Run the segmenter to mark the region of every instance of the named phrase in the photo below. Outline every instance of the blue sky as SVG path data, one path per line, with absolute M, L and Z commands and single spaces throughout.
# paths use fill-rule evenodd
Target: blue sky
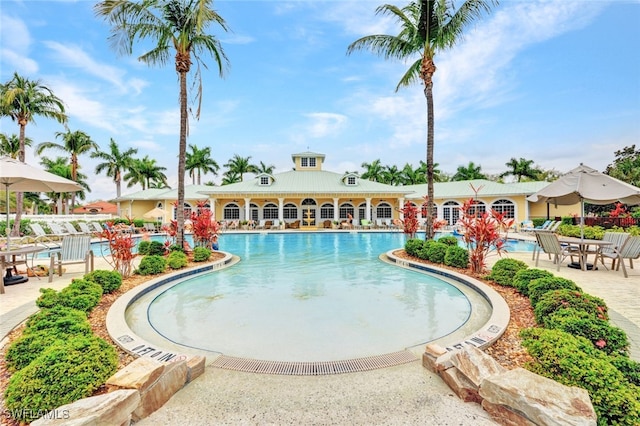
M 614 160 L 614 152 L 640 141 L 640 1 L 505 1 L 489 16 L 472 27 L 455 49 L 437 54 L 434 84 L 435 110 L 435 160 L 443 172 L 451 173 L 471 160 L 489 174 L 502 173 L 509 158 L 528 158 L 543 168 L 565 172 L 582 162 L 601 171 Z M 426 155 L 426 105 L 421 85 L 394 90 L 408 64 L 385 60 L 365 51 L 346 56 L 347 45 L 365 34 L 397 34 L 396 23 L 374 13 L 381 1 L 261 1 L 224 0 L 213 3 L 232 31 L 213 29 L 231 63 L 224 78 L 219 78 L 211 59 L 205 59 L 203 106 L 200 120 L 191 119 L 189 144 L 210 146 L 220 169 L 235 154 L 276 166 L 276 173 L 292 169 L 291 154 L 308 150 L 326 154 L 325 169 L 337 172 L 362 171 L 361 164 L 379 159 L 386 165 L 418 164 Z M 50 87 L 65 102 L 71 131 L 83 130 L 105 149 L 111 137 L 123 148 L 136 147 L 140 157 L 148 154 L 166 168 L 170 186 L 177 185 L 178 107 L 178 82 L 172 63 L 163 68 L 150 68 L 136 60 L 142 49 L 140 45 L 131 57 L 120 57 L 108 46 L 109 27 L 92 13 L 93 1 L 0 1 L 0 79 L 6 83 L 15 71 Z M 87 200 L 114 198 L 116 189 L 110 178 L 94 175 L 95 161 L 86 156 L 80 160 L 92 188 Z M 26 129 L 35 144 L 54 140 L 54 133 L 65 129 L 57 123 L 40 117 Z M 0 120 L 2 134 L 18 133 L 18 125 L 4 118 Z M 27 162 L 38 163 L 32 150 L 27 151 Z M 220 182 L 221 176 L 206 176 L 203 180 Z M 124 194 L 140 189 L 123 187 Z

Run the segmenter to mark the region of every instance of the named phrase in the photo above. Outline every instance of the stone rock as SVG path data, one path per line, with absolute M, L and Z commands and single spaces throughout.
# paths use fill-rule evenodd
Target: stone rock
M 483 399 L 481 404 L 484 410 L 491 415 L 496 422 L 504 426 L 538 426 L 534 423 L 533 423 L 524 417 L 510 410 L 506 407 L 501 405 L 491 403 Z
M 186 382 L 189 383 L 204 373 L 205 369 L 205 365 L 206 359 L 204 356 L 193 356 L 188 359 L 187 362 L 188 373 Z
M 517 368 L 488 377 L 481 382 L 479 393 L 481 397 L 489 403 L 495 405 L 501 405 L 514 412 L 518 413 L 536 425 L 596 425 L 597 417 L 586 390 L 576 387 L 569 387 L 531 372 L 522 368 Z
M 456 367 L 453 367 L 440 372 L 440 376 L 443 380 L 454 392 L 459 398 L 465 402 L 470 402 L 481 403 L 482 399 L 478 392 L 478 388 L 462 374 Z
M 163 373 L 167 365 L 147 357 L 140 357 L 135 360 L 117 372 L 107 380 L 106 385 L 113 386 L 124 389 L 136 389 L 144 393 L 152 384 L 156 382 Z
M 427 344 L 425 348 L 425 352 L 429 354 L 434 356 L 436 358 L 447 353 L 447 350 L 439 345 L 434 343 L 429 343 L 431 344 Z
M 140 399 L 140 394 L 137 390 L 129 389 L 123 389 L 96 396 L 82 399 L 77 401 L 60 407 L 30 424 L 35 426 L 52 425 L 79 426 L 101 426 L 124 425 L 130 424 L 132 411 L 138 406 Z
M 186 384 L 188 370 L 186 361 L 182 360 L 171 364 L 167 364 L 163 373 L 145 392 L 141 392 L 141 400 L 139 406 L 133 411 L 133 420 L 138 421 L 146 417 L 155 411 L 163 405 L 179 390 Z
M 437 374 L 439 374 L 443 371 L 454 366 L 451 361 L 451 357 L 458 351 L 447 351 L 442 355 L 441 355 L 436 358 L 432 355 L 427 352 L 423 352 L 423 357 L 422 359 L 424 367 Z
M 466 346 L 461 350 L 456 352 L 451 359 L 452 364 L 478 388 L 483 379 L 490 376 L 503 373 L 507 370 L 491 357 L 481 350 L 473 346 Z

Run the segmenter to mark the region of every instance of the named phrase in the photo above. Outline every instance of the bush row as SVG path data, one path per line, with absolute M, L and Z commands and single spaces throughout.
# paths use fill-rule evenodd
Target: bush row
M 141 260 L 139 265 L 135 273 L 141 275 L 156 275 L 164 272 L 168 266 L 173 270 L 184 268 L 188 263 L 188 258 L 181 248 L 171 246 L 168 256 L 164 257 L 164 247 L 161 243 L 153 241 L 142 241 L 138 248 L 139 254 L 146 254 Z M 193 251 L 193 258 L 194 262 L 203 262 L 208 260 L 211 255 L 211 250 L 205 247 L 196 247 Z M 162 249 L 161 253 L 158 248 Z M 141 243 L 148 243 L 143 245 Z M 153 243 L 158 243 L 159 245 Z
M 438 264 L 446 264 L 444 265 L 460 268 L 467 268 L 469 261 L 469 255 L 466 249 L 459 246 L 456 237 L 443 237 L 436 241 L 433 240 L 409 239 L 405 244 L 405 252 L 412 256 Z
M 41 289 L 41 294 L 36 303 L 42 309 L 28 319 L 21 336 L 14 340 L 8 348 L 5 357 L 8 369 L 12 374 L 4 394 L 6 408 L 16 420 L 30 421 L 32 413 L 43 413 L 90 395 L 106 381 L 117 369 L 118 359 L 116 350 L 100 337 L 93 335 L 87 315 L 98 303 L 102 294 L 111 292 L 120 287 L 122 281 L 118 273 L 113 271 L 95 271 L 77 279 L 59 292 L 51 289 Z
M 536 320 L 541 327 L 522 330 L 523 345 L 535 360 L 525 367 L 536 373 L 566 385 L 582 387 L 588 391 L 598 417 L 598 425 L 640 425 L 640 363 L 629 358 L 628 350 L 629 342 L 625 332 L 609 323 L 607 306 L 603 300 L 585 293 L 573 281 L 555 276 L 547 271 L 527 268 L 526 263 L 511 259 L 500 259 L 486 278 L 506 286 L 511 286 L 530 299 Z

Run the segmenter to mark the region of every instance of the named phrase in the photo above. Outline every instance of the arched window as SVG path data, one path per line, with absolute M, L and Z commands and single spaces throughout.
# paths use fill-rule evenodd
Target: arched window
M 393 218 L 391 205 L 385 202 L 383 202 L 378 204 L 376 208 L 376 218 L 381 219 L 389 219 Z
M 323 219 L 333 219 L 333 205 L 329 203 L 326 203 L 321 205 L 320 210 L 320 218 Z
M 226 205 L 225 206 L 223 210 L 223 219 L 226 220 L 238 220 L 240 217 L 240 209 L 238 205 L 234 203 L 230 203 Z
M 469 214 L 473 215 L 477 217 L 487 211 L 486 204 L 482 201 L 478 200 L 474 200 L 472 205 L 469 210 Z
M 316 201 L 310 198 L 307 198 L 303 200 L 301 204 L 303 207 L 306 206 L 316 206 Z
M 268 203 L 264 205 L 263 210 L 263 219 L 278 219 L 278 208 L 276 204 L 272 203 Z
M 184 205 L 184 219 L 186 220 L 191 218 L 192 207 L 189 203 L 185 202 Z M 173 211 L 173 219 L 177 221 L 177 210 L 174 206 Z
M 515 205 L 511 200 L 501 199 L 496 201 L 492 205 L 492 209 L 496 211 L 505 215 L 505 218 L 515 218 Z
M 454 201 L 448 201 L 443 204 L 443 218 L 447 221 L 448 225 L 453 226 L 458 222 L 460 215 L 460 204 Z
M 354 216 L 354 208 L 352 204 L 348 203 L 343 203 L 339 208 L 339 219 L 344 219 L 344 220 L 348 219 L 348 215 Z
M 366 213 L 366 203 L 361 203 L 358 207 L 358 219 L 362 220 L 367 218 Z M 370 212 L 369 218 L 372 218 L 373 216 L 373 210 L 371 206 L 370 207 Z
M 258 221 L 259 211 L 258 205 L 254 203 L 250 203 L 250 219 L 256 222 Z
M 283 206 L 283 219 L 297 219 L 298 215 L 298 211 L 296 205 L 292 203 L 288 203 Z

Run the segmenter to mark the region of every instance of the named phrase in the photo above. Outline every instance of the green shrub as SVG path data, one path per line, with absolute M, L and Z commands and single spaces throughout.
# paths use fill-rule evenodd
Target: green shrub
M 535 361 L 525 367 L 534 372 L 568 386 L 577 386 L 587 390 L 597 415 L 599 425 L 640 425 L 640 388 L 628 381 L 622 373 L 612 363 L 610 357 L 594 348 L 587 339 L 556 330 L 533 328 L 522 330 L 523 345 Z
M 55 290 L 50 288 L 40 288 L 39 291 L 41 294 L 36 300 L 36 305 L 40 308 L 52 308 L 59 305 L 60 303 L 59 293 Z
M 163 256 L 165 253 L 165 248 L 163 243 L 159 241 L 151 241 L 149 246 L 148 255 L 153 256 Z
M 122 277 L 119 273 L 115 271 L 100 270 L 96 270 L 86 274 L 83 278 L 86 280 L 94 282 L 98 284 L 102 287 L 103 294 L 111 293 L 120 288 L 122 284 Z
M 528 294 L 532 305 L 535 306 L 543 295 L 547 292 L 553 290 L 559 290 L 563 289 L 574 290 L 579 292 L 583 291 L 578 287 L 574 281 L 560 277 L 552 276 L 550 277 L 537 278 L 530 282 L 528 288 Z
M 455 236 L 449 235 L 445 236 L 443 236 L 438 239 L 437 242 L 448 245 L 449 246 L 458 246 L 458 240 Z
M 138 242 L 137 250 L 138 254 L 143 255 L 148 255 L 150 249 L 151 241 L 145 240 Z
M 86 312 L 90 311 L 98 304 L 103 293 L 102 287 L 98 284 L 94 282 L 82 279 L 73 279 L 71 283 L 59 292 L 59 302 L 62 306 L 66 306 Z
M 136 272 L 141 275 L 153 275 L 161 273 L 166 269 L 167 263 L 166 259 L 162 256 L 154 255 L 150 255 L 143 257 L 138 268 Z
M 512 286 L 516 288 L 522 295 L 528 296 L 529 292 L 528 287 L 531 281 L 538 278 L 553 277 L 554 275 L 547 271 L 539 269 L 532 268 L 528 268 L 519 270 L 515 275 L 512 282 Z
M 627 380 L 637 386 L 640 386 L 640 363 L 629 358 L 625 355 L 619 355 L 617 356 L 611 356 L 610 359 L 611 363 L 624 375 Z
M 167 263 L 170 268 L 175 270 L 176 269 L 180 269 L 184 267 L 188 264 L 188 259 L 185 253 L 178 251 L 172 251 L 169 255 L 167 259 Z
M 16 372 L 10 379 L 5 392 L 5 402 L 6 408 L 16 415 L 17 420 L 28 420 L 23 417 L 37 411 L 45 412 L 89 396 L 109 378 L 117 369 L 118 359 L 115 349 L 102 339 L 95 336 L 76 336 L 64 341 L 57 341 L 47 348 L 25 368 Z
M 206 261 L 210 258 L 211 254 L 211 250 L 209 248 L 205 247 L 195 247 L 193 253 L 193 261 L 196 262 L 202 262 Z
M 485 277 L 485 278 L 496 282 L 504 286 L 513 286 L 513 279 L 518 271 L 523 269 L 527 269 L 528 267 L 526 263 L 520 260 L 504 258 L 497 261 L 492 268 L 491 273 Z
M 604 320 L 608 320 L 607 307 L 605 303 L 602 299 L 578 291 L 563 289 L 549 291 L 542 295 L 540 299 L 534 306 L 534 314 L 538 324 L 544 324 L 545 318 L 549 316 L 559 309 L 570 308 L 587 312 L 595 318 L 599 318 Z
M 171 244 L 168 249 L 170 253 L 173 252 L 180 252 L 185 253 L 185 249 L 176 244 Z
M 449 246 L 445 244 L 436 241 L 429 245 L 427 249 L 427 259 L 431 262 L 439 264 L 443 264 L 446 255 L 447 249 Z
M 408 255 L 414 256 L 418 257 L 418 253 L 422 248 L 424 244 L 424 240 L 418 239 L 408 239 L 406 243 L 405 244 L 405 250 Z
M 469 253 L 467 249 L 454 245 L 456 246 L 448 246 L 444 259 L 444 264 L 449 266 L 466 269 L 468 267 L 469 259 Z
M 595 347 L 608 354 L 626 354 L 628 349 L 629 343 L 626 333 L 619 328 L 612 326 L 608 321 L 593 317 L 590 313 L 578 310 L 565 308 L 556 311 L 544 319 L 544 324 L 547 328 L 560 330 L 571 334 L 575 336 L 581 336 L 591 341 Z
M 422 248 L 419 249 L 417 253 L 417 257 L 424 260 L 429 260 L 429 252 L 430 248 L 433 244 L 437 244 L 435 240 L 425 240 L 427 241 L 423 241 L 423 243 Z
M 143 228 L 144 226 L 144 220 L 142 219 L 134 219 L 133 222 L 134 227 L 139 228 Z
M 32 332 L 54 328 L 60 329 L 63 331 L 71 334 L 83 331 L 87 323 L 87 313 L 71 308 L 60 305 L 41 310 L 29 317 L 26 323 L 23 334 L 27 334 Z

